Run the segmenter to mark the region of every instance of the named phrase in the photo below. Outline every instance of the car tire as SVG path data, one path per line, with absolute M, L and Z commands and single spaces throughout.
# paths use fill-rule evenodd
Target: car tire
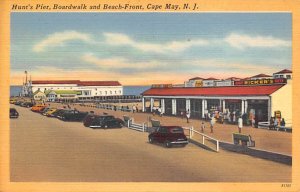
M 154 143 L 154 141 L 152 137 L 150 137 L 148 138 L 149 142 L 150 143 L 152 143 L 150 144 Z
M 169 148 L 173 145 L 168 141 L 165 142 L 165 147 L 168 148 Z

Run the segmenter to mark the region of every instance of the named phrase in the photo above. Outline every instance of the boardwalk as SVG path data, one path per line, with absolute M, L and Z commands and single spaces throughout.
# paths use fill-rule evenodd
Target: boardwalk
M 175 148 L 167 149 L 161 146 L 147 143 L 147 134 L 127 129 L 128 128 L 104 130 L 100 129 L 96 130 L 84 127 L 80 122 L 64 122 L 57 119 L 48 118 L 32 112 L 27 108 L 16 107 L 20 114 L 20 119 L 11 119 L 11 164 L 10 168 L 11 172 L 11 181 L 37 181 L 78 182 L 78 181 L 101 182 L 107 181 L 118 182 L 199 182 L 291 182 L 291 166 L 222 150 L 218 153 L 209 151 L 190 144 L 184 148 Z M 134 114 L 137 121 L 144 119 L 148 114 Z M 124 112 L 114 112 L 121 116 Z M 94 110 L 98 113 L 100 110 Z

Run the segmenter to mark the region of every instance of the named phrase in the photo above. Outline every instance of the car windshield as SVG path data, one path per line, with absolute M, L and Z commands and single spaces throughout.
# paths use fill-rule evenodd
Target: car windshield
M 184 132 L 182 128 L 180 127 L 175 127 L 177 128 L 173 128 L 169 131 L 172 133 L 183 133 Z

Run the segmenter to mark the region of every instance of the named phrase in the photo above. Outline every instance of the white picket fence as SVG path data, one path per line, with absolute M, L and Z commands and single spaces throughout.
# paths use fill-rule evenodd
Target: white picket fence
M 140 124 L 134 122 L 134 118 L 131 118 L 127 121 L 127 125 L 126 126 L 130 129 L 132 129 L 138 131 L 145 132 L 147 131 L 147 127 L 146 124 L 148 124 L 144 122 Z
M 201 140 L 200 138 L 200 142 L 203 146 L 204 145 L 210 148 L 212 147 L 209 146 L 207 145 L 207 141 L 206 140 L 214 141 L 209 143 L 215 143 L 215 148 L 212 148 L 214 150 L 217 152 L 219 152 L 219 140 L 216 139 L 202 133 L 193 129 L 195 128 L 193 126 L 191 127 L 183 127 L 183 129 L 188 130 L 189 130 L 189 138 L 194 140 L 198 142 L 194 136 L 195 136 L 195 134 L 199 136 L 200 136 Z

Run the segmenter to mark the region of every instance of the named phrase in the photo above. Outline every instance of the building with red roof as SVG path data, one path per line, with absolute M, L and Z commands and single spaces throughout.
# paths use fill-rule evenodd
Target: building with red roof
M 292 83 L 291 79 L 281 78 L 273 78 L 272 76 L 264 74 L 259 74 L 245 79 L 235 78 L 231 78 L 223 80 L 218 80 L 214 78 L 209 78 L 210 81 L 214 82 L 214 85 L 205 85 L 205 79 L 198 79 L 192 78 L 195 85 L 188 87 L 186 82 L 185 87 L 163 86 L 159 86 L 153 87 L 143 92 L 143 111 L 154 112 L 152 111 L 160 107 L 163 114 L 176 116 L 189 111 L 192 118 L 200 119 L 207 118 L 208 114 L 217 112 L 222 114 L 222 116 L 226 121 L 236 123 L 238 116 L 243 116 L 244 120 L 248 123 L 252 120 L 256 120 L 256 123 L 269 121 L 270 117 L 276 116 L 280 122 L 282 117 L 284 118 L 287 126 L 292 127 Z M 291 74 L 286 69 L 275 74 Z M 197 82 L 198 80 L 198 86 L 195 86 Z
M 292 79 L 292 71 L 287 69 L 285 69 L 278 72 L 274 73 L 273 72 L 273 77 L 276 78 L 281 78 Z
M 35 80 L 31 82 L 32 93 L 33 92 L 40 90 L 38 91 L 46 92 L 50 90 L 57 91 L 61 90 L 68 91 L 80 91 L 81 93 L 78 97 L 79 100 L 92 99 L 102 96 L 112 96 L 123 95 L 123 86 L 117 81 L 91 81 L 69 80 Z

